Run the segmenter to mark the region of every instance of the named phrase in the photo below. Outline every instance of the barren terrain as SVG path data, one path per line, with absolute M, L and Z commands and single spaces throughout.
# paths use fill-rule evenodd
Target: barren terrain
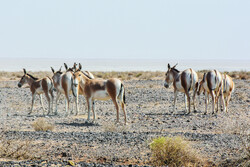
M 17 79 L 12 80 L 8 79 L 0 81 L 0 120 L 1 140 L 14 145 L 9 144 L 9 150 L 16 146 L 27 144 L 19 150 L 26 149 L 22 156 L 13 156 L 18 153 L 2 154 L 0 166 L 4 165 L 9 166 L 16 164 L 25 166 L 38 165 L 42 166 L 46 164 L 62 166 L 68 165 L 86 165 L 90 166 L 113 165 L 132 165 L 151 166 L 150 159 L 151 154 L 149 144 L 153 138 L 161 136 L 181 136 L 190 142 L 194 148 L 198 150 L 200 156 L 207 161 L 209 165 L 217 165 L 223 163 L 229 163 L 240 156 L 245 152 L 244 148 L 249 149 L 250 105 L 250 80 L 233 79 L 236 86 L 229 105 L 229 113 L 219 111 L 216 115 L 211 115 L 211 103 L 209 106 L 207 115 L 203 115 L 205 107 L 203 94 L 197 98 L 197 111 L 186 116 L 183 94 L 179 93 L 177 100 L 176 111 L 172 114 L 173 96 L 173 87 L 167 89 L 163 87 L 164 79 L 164 74 L 163 77 L 143 79 L 133 78 L 128 81 L 126 77 L 124 81 L 126 96 L 128 125 L 123 125 L 124 119 L 122 112 L 120 112 L 120 124 L 116 125 L 116 112 L 112 101 L 97 101 L 95 107 L 97 118 L 94 124 L 86 122 L 87 115 L 85 101 L 83 96 L 80 97 L 80 112 L 78 116 L 73 115 L 65 116 L 65 101 L 63 95 L 59 101 L 58 109 L 59 115 L 52 114 L 44 117 L 38 96 L 35 102 L 33 114 L 27 115 L 31 106 L 31 93 L 28 87 L 17 88 Z M 43 118 L 54 126 L 54 130 L 43 132 L 34 130 L 31 124 L 39 118 Z M 44 104 L 47 109 L 47 104 L 44 97 Z M 71 108 L 73 104 L 73 100 L 71 98 Z

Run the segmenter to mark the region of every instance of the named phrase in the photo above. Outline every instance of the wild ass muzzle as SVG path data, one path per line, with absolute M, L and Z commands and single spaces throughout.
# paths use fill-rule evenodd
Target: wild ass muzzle
M 126 120 L 125 99 L 125 91 L 124 86 L 120 80 L 116 78 L 112 78 L 107 80 L 101 79 L 91 79 L 84 74 L 83 72 L 79 71 L 74 74 L 73 87 L 73 94 L 77 99 L 79 92 L 79 90 L 81 90 L 86 99 L 86 101 L 88 105 L 88 117 L 87 119 L 89 122 L 90 118 L 90 111 L 92 108 L 93 116 L 93 123 L 95 120 L 95 116 L 96 118 L 94 107 L 95 105 L 94 100 L 102 100 L 106 101 L 107 100 L 112 99 L 113 102 L 115 106 L 117 113 L 117 119 L 116 121 L 118 124 L 119 120 L 119 112 L 118 99 L 121 103 L 121 105 L 124 115 L 124 120 L 126 125 Z
M 198 96 L 203 90 L 205 94 L 205 115 L 207 112 L 207 107 L 208 103 L 209 95 L 210 94 L 212 98 L 212 114 L 214 114 L 215 108 L 215 103 L 217 103 L 217 110 L 216 110 L 217 112 L 219 108 L 218 103 L 218 98 L 220 97 L 221 102 L 223 106 L 222 110 L 224 111 L 225 106 L 224 99 L 222 96 L 223 90 L 223 79 L 221 73 L 217 70 L 212 70 L 203 74 L 203 79 L 200 81 L 198 91 Z
M 43 105 L 42 96 L 43 92 L 44 93 L 48 102 L 48 114 L 50 114 L 50 110 L 52 107 L 52 112 L 53 112 L 53 83 L 51 78 L 47 77 L 40 79 L 37 78 L 32 76 L 33 75 L 28 74 L 25 69 L 23 69 L 24 73 L 24 74 L 18 84 L 18 87 L 22 87 L 26 82 L 28 84 L 32 93 L 32 102 L 31 111 L 28 113 L 30 114 L 32 113 L 34 104 L 35 96 L 38 94 L 40 98 L 40 100 L 43 110 L 43 114 L 45 114 L 45 109 Z M 52 104 L 52 105 L 50 105 L 50 101 Z
M 173 112 L 175 112 L 175 108 L 177 95 L 178 92 L 182 92 L 186 94 L 184 94 L 185 104 L 185 109 L 187 112 L 187 100 L 188 102 L 188 115 L 190 112 L 191 105 L 189 91 L 192 90 L 193 90 L 193 102 L 194 112 L 195 110 L 195 95 L 197 91 L 198 85 L 198 76 L 196 72 L 192 69 L 191 68 L 183 71 L 181 72 L 175 68 L 177 64 L 175 66 L 171 67 L 170 68 L 170 64 L 168 64 L 168 70 L 165 75 L 166 75 L 164 86 L 167 88 L 173 83 L 174 89 L 174 99 Z

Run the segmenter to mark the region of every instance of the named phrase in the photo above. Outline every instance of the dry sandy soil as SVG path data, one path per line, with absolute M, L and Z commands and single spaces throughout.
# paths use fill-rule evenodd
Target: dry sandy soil
M 229 105 L 229 113 L 219 112 L 212 116 L 210 103 L 207 116 L 203 114 L 205 106 L 203 94 L 197 101 L 197 112 L 186 115 L 184 109 L 184 105 L 183 94 L 179 93 L 177 100 L 177 108 L 175 113 L 171 113 L 173 101 L 173 87 L 167 89 L 163 87 L 163 79 L 145 80 L 126 80 L 124 83 L 126 90 L 126 97 L 128 121 L 128 125 L 123 125 L 124 118 L 121 111 L 120 120 L 121 124 L 115 125 L 116 113 L 112 101 L 96 101 L 96 108 L 97 119 L 95 124 L 86 122 L 87 112 L 84 98 L 80 96 L 80 114 L 76 116 L 74 115 L 65 116 L 65 103 L 63 95 L 59 102 L 59 115 L 55 115 L 43 116 L 43 113 L 38 96 L 35 102 L 33 114 L 27 115 L 31 106 L 31 93 L 28 87 L 17 88 L 18 81 L 0 81 L 0 119 L 1 141 L 10 144 L 6 146 L 8 150 L 15 149 L 15 146 L 24 145 L 19 151 L 25 149 L 23 154 L 19 156 L 15 153 L 8 155 L 1 152 L 3 159 L 1 159 L 0 165 L 11 166 L 11 165 L 36 166 L 52 165 L 63 166 L 74 163 L 75 165 L 90 166 L 132 165 L 151 166 L 150 159 L 151 155 L 149 145 L 153 138 L 161 136 L 181 136 L 190 142 L 194 148 L 198 150 L 199 154 L 203 159 L 208 161 L 210 165 L 214 164 L 216 165 L 224 161 L 230 163 L 234 158 L 238 158 L 244 151 L 244 140 L 249 140 L 250 106 L 250 80 L 234 80 L 236 87 Z M 34 130 L 31 124 L 39 118 L 43 118 L 55 126 L 52 131 L 43 132 Z M 22 161 L 14 160 L 13 158 L 20 159 L 29 159 Z M 47 104 L 44 97 L 44 104 L 47 109 Z

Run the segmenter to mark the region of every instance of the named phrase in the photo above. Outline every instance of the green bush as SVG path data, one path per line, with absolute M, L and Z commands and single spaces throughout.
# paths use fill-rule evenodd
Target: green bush
M 155 139 L 150 143 L 150 147 L 152 154 L 152 158 L 151 156 L 152 164 L 155 166 L 167 166 L 165 165 L 172 166 L 200 166 L 202 165 L 201 161 L 197 156 L 197 155 L 193 149 L 189 146 L 188 142 L 184 140 L 180 137 L 160 137 Z

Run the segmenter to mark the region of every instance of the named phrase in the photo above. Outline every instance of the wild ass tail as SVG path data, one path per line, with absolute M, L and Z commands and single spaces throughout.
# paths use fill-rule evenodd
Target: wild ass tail
M 190 90 L 193 86 L 193 78 L 194 80 L 193 76 L 194 78 L 193 71 L 194 70 L 190 69 L 191 71 L 191 77 L 190 75 L 191 79 L 191 83 L 189 88 L 188 91 L 190 91 Z
M 119 94 L 119 96 L 123 96 L 121 97 L 123 102 L 125 103 L 123 104 L 126 104 L 125 91 L 124 85 L 121 83 L 121 88 Z
M 74 97 L 76 97 L 77 96 L 74 91 L 73 88 L 74 87 L 73 82 L 73 78 L 71 78 L 71 90 Z

